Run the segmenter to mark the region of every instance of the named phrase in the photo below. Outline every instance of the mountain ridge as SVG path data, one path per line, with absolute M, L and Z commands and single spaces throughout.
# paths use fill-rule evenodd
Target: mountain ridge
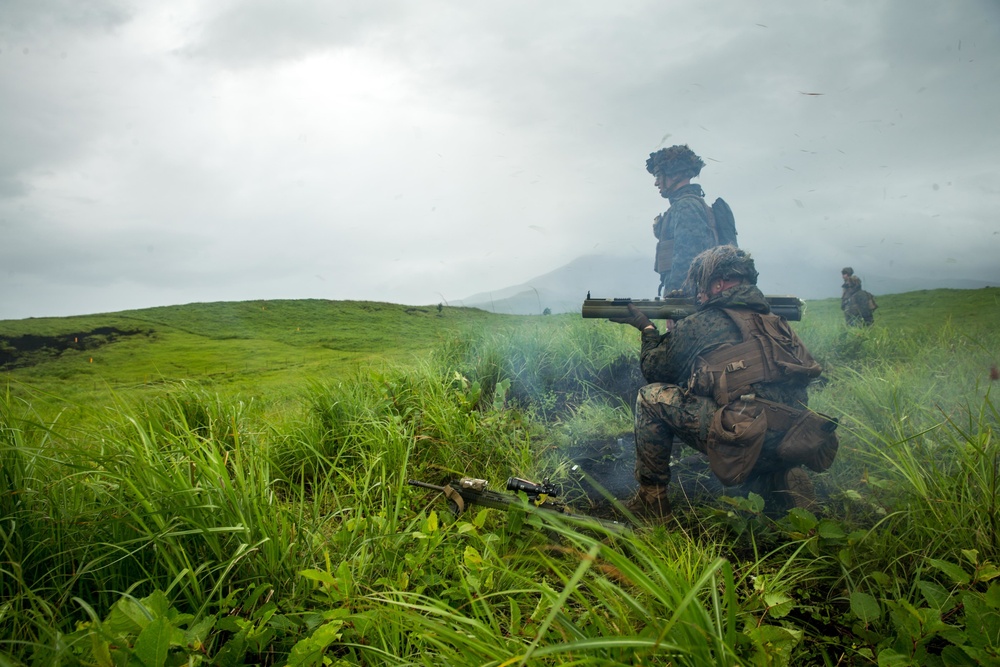
M 579 257 L 562 266 L 523 283 L 474 294 L 452 304 L 476 308 L 500 314 L 523 315 L 576 312 L 589 293 L 595 298 L 629 297 L 634 298 L 652 298 L 656 296 L 657 279 L 648 257 L 639 254 L 627 255 L 593 254 Z M 818 281 L 813 267 L 797 267 L 789 262 L 771 277 L 762 274 L 759 285 L 766 294 L 793 294 L 807 300 L 840 297 L 840 277 L 837 273 L 828 281 Z M 876 295 L 895 294 L 921 290 L 942 289 L 975 289 L 1000 286 L 1000 275 L 990 279 L 964 278 L 943 278 L 932 276 L 892 276 L 870 273 L 861 275 L 866 289 Z M 799 276 L 808 276 L 812 280 L 803 280 Z M 791 284 L 795 289 L 782 289 Z

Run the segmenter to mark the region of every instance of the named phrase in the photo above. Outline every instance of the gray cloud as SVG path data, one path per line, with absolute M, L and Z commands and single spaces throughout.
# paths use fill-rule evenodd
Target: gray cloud
M 995 165 L 1000 146 L 993 119 L 999 90 L 1000 6 L 993 2 L 830 2 L 791 8 L 758 1 L 718 4 L 629 0 L 618 3 L 461 3 L 234 1 L 214 4 L 5 3 L 0 12 L 0 229 L 7 240 L 0 247 L 0 318 L 67 314 L 190 301 L 322 297 L 436 303 L 523 282 L 594 252 L 652 254 L 651 218 L 665 207 L 643 166 L 647 155 L 661 145 L 688 143 L 709 162 L 700 179 L 709 197 L 724 196 L 736 211 L 742 244 L 757 256 L 763 281 L 835 296 L 843 264 L 895 274 L 999 280 L 997 210 L 1000 182 Z M 636 267 L 655 282 L 647 261 Z

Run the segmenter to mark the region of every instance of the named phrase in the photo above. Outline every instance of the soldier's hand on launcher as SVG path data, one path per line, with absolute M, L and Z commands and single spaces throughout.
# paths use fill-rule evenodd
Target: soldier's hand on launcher
M 626 317 L 621 317 L 609 318 L 609 321 L 630 325 L 641 331 L 647 327 L 654 326 L 647 316 L 631 303 L 627 303 L 627 307 L 630 315 Z

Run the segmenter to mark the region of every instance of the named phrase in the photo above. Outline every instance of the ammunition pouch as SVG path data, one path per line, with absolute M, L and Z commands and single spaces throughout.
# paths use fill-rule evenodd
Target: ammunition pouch
M 669 274 L 671 270 L 672 264 L 674 244 L 674 238 L 660 239 L 657 243 L 654 270 L 661 274 Z
M 832 464 L 840 446 L 835 432 L 838 424 L 836 419 L 805 408 L 801 409 L 764 399 L 749 396 L 722 406 L 714 415 L 708 431 L 707 453 L 712 471 L 725 486 L 733 486 L 747 481 L 760 456 L 766 442 L 781 435 L 775 451 L 778 460 L 790 467 L 803 465 L 816 472 L 826 471 Z
M 712 471 L 722 484 L 728 486 L 740 484 L 747 480 L 761 453 L 766 438 L 767 424 L 765 412 L 761 405 L 751 401 L 736 401 L 724 406 L 715 412 L 708 431 L 707 444 L 707 453 Z

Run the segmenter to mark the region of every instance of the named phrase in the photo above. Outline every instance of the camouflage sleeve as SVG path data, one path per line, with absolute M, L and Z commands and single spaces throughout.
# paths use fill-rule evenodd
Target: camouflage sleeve
M 653 331 L 643 331 L 641 339 L 640 364 L 640 369 L 647 383 L 664 382 L 679 385 L 682 379 L 681 374 L 677 372 L 675 360 L 676 356 L 672 348 L 673 338 L 669 331 L 661 335 Z
M 738 326 L 719 310 L 707 309 L 677 322 L 672 332 L 661 335 L 643 331 L 640 358 L 640 368 L 647 382 L 663 382 L 685 386 L 690 376 L 694 363 L 699 355 L 722 344 L 738 342 L 742 339 Z
M 682 289 L 692 260 L 701 252 L 715 245 L 715 239 L 711 231 L 707 211 L 702 201 L 695 198 L 684 198 L 671 206 L 671 221 L 674 227 L 674 242 L 671 274 L 664 287 L 665 291 Z

